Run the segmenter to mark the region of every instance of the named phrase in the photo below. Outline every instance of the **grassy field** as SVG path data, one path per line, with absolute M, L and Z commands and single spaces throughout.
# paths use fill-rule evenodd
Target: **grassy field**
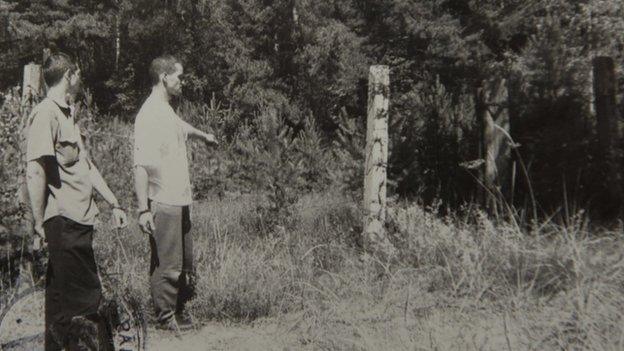
M 344 152 L 346 146 L 324 147 L 312 124 L 292 138 L 269 113 L 257 117 L 254 128 L 243 128 L 214 151 L 193 143 L 189 145 L 194 192 L 200 199 L 192 208 L 195 263 L 198 275 L 197 296 L 190 302 L 190 311 L 202 327 L 179 340 L 150 328 L 150 350 L 240 349 L 271 350 L 624 350 L 624 274 L 622 228 L 609 231 L 590 229 L 584 213 L 567 215 L 557 223 L 546 221 L 534 226 L 493 220 L 477 209 L 464 209 L 461 215 L 446 216 L 413 203 L 389 203 L 387 230 L 398 255 L 389 261 L 364 251 L 361 246 L 362 216 L 357 202 L 345 194 L 361 194 L 362 154 Z M 102 205 L 102 222 L 95 237 L 96 254 L 105 284 L 110 284 L 107 273 L 117 273 L 114 288 L 138 301 L 153 327 L 148 283 L 149 253 L 148 240 L 139 230 L 132 212 L 129 229 L 111 230 L 106 206 Z M 87 110 L 84 117 L 92 157 L 123 205 L 132 209 L 131 125 Z M 12 185 L 19 171 L 14 125 L 9 123 L 1 145 L 8 145 L 2 176 L 6 187 L 1 209 L 14 202 Z M 223 136 L 234 121 L 227 111 L 186 107 L 182 114 Z M 17 99 L 3 107 L 12 116 L 18 116 Z M 12 294 L 10 287 L 2 285 L 2 297 Z M 362 150 L 355 137 L 350 149 Z
M 204 201 L 195 205 L 192 210 L 195 260 L 199 278 L 196 297 L 191 303 L 190 310 L 203 327 L 178 339 L 150 330 L 152 349 L 200 349 L 339 350 L 617 350 L 624 348 L 624 273 L 622 269 L 623 242 L 618 231 L 589 237 L 583 217 L 570 218 L 567 226 L 546 224 L 529 234 L 509 224 L 493 222 L 477 211 L 462 218 L 442 218 L 413 204 L 392 204 L 388 226 L 392 240 L 399 249 L 399 257 L 388 263 L 364 252 L 359 247 L 360 214 L 353 202 L 332 192 L 304 196 L 294 205 L 289 223 L 268 233 L 262 225 L 265 220 L 255 208 L 265 199 L 249 195 Z M 96 237 L 96 251 L 103 270 L 122 272 L 122 285 L 151 313 L 148 285 L 148 247 L 146 239 L 133 221 L 129 229 L 119 232 L 109 230 L 104 222 Z

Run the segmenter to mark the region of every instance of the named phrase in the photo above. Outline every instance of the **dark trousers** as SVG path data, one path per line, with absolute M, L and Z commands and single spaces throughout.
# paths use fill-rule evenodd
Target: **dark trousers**
M 61 216 L 57 216 L 47 220 L 43 225 L 48 244 L 49 256 L 46 278 L 45 305 L 45 351 L 69 349 L 75 349 L 108 350 L 110 346 L 105 323 L 98 317 L 98 307 L 102 298 L 101 286 L 96 265 L 92 246 L 93 234 L 93 226 L 83 225 Z
M 190 233 L 190 215 L 188 206 L 174 206 L 150 201 L 150 208 L 154 217 L 155 231 L 150 237 L 151 254 L 150 277 L 150 287 L 157 320 L 161 323 L 166 323 L 177 313 L 183 312 L 185 303 L 192 297 L 194 282 L 192 247 L 192 237 Z

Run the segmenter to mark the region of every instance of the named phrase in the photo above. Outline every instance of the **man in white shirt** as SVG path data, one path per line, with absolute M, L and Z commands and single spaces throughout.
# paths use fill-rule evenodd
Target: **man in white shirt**
M 178 332 L 180 327 L 189 326 L 189 320 L 183 316 L 185 302 L 192 293 L 193 266 L 189 208 L 192 202 L 192 197 L 186 143 L 187 137 L 194 137 L 202 140 L 208 145 L 217 145 L 214 135 L 200 131 L 179 118 L 169 103 L 172 96 L 181 95 L 181 76 L 183 72 L 182 64 L 172 56 L 163 56 L 153 60 L 149 71 L 153 86 L 151 94 L 143 104 L 136 117 L 134 134 L 135 140 L 134 151 L 135 185 L 139 209 L 139 225 L 144 232 L 150 234 L 151 253 L 150 286 L 156 315 L 160 327 Z

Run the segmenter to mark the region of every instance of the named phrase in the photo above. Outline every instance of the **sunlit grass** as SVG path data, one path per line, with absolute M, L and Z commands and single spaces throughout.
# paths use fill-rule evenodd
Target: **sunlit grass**
M 293 224 L 263 236 L 251 226 L 249 219 L 257 215 L 255 208 L 260 197 L 243 197 L 203 202 L 193 207 L 196 270 L 199 277 L 197 296 L 189 306 L 196 320 L 247 323 L 269 319 L 277 320 L 283 333 L 295 335 L 300 348 L 377 350 L 449 349 L 566 349 L 613 350 L 622 348 L 621 328 L 624 311 L 624 280 L 621 256 L 622 242 L 614 234 L 606 233 L 599 239 L 591 239 L 583 226 L 544 226 L 544 232 L 529 235 L 506 223 L 495 223 L 476 211 L 470 223 L 458 218 L 441 218 L 417 206 L 408 204 L 394 206 L 391 210 L 391 238 L 399 249 L 399 258 L 389 263 L 362 251 L 352 238 L 360 219 L 357 207 L 348 199 L 330 192 L 303 197 L 295 206 Z M 121 270 L 123 284 L 144 303 L 146 311 L 151 311 L 147 282 L 148 252 L 146 239 L 132 223 L 130 230 L 120 234 L 121 244 L 109 239 L 118 233 L 103 229 L 97 235 L 97 250 L 107 270 Z M 125 248 L 125 254 L 117 253 L 119 244 Z

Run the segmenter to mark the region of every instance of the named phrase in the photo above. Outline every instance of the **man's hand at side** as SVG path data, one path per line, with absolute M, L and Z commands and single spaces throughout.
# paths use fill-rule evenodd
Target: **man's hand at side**
M 112 214 L 114 222 L 114 226 L 117 228 L 125 228 L 127 225 L 127 218 L 126 214 L 123 209 L 119 207 L 115 207 L 112 211 Z
M 121 208 L 117 199 L 109 187 L 99 171 L 95 165 L 91 160 L 88 160 L 90 168 L 89 175 L 93 185 L 95 189 L 113 208 L 112 213 L 113 223 L 115 228 L 125 228 L 127 224 L 127 217 L 122 207 Z
M 141 212 L 139 215 L 138 222 L 139 220 L 139 225 L 142 231 L 147 234 L 153 234 L 154 230 L 155 230 L 155 226 L 152 213 L 148 211 L 144 211 L 146 212 Z
M 47 245 L 45 238 L 45 232 L 41 223 L 37 224 L 35 224 L 34 229 L 33 245 L 33 249 L 34 251 L 38 251 L 44 249 Z
M 139 226 L 144 233 L 153 234 L 155 227 L 152 213 L 149 209 L 148 196 L 147 197 L 148 189 L 148 177 L 147 170 L 142 166 L 135 166 L 135 189 L 137 196 L 139 212 L 138 217 Z

